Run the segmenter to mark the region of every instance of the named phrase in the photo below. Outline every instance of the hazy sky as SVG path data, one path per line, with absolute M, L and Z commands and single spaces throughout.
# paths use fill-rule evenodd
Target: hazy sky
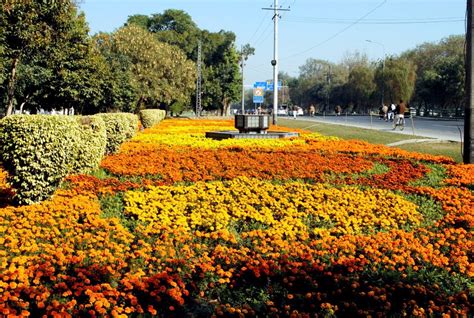
M 290 8 L 290 12 L 282 12 L 279 27 L 280 32 L 279 41 L 280 70 L 296 77 L 299 73 L 299 67 L 309 58 L 317 58 L 339 63 L 344 55 L 356 51 L 365 53 L 373 60 L 380 59 L 384 52 L 388 55 L 397 54 L 424 42 L 434 42 L 453 34 L 465 34 L 465 22 L 466 0 L 280 0 L 277 2 L 284 8 Z M 128 16 L 135 14 L 147 14 L 160 13 L 169 8 L 185 10 L 200 28 L 215 32 L 220 30 L 233 31 L 237 37 L 237 46 L 249 43 L 256 49 L 256 54 L 250 57 L 245 68 L 245 84 L 272 79 L 272 67 L 270 62 L 273 58 L 273 12 L 261 9 L 273 5 L 273 0 L 99 0 L 82 0 L 79 7 L 84 11 L 92 33 L 100 31 L 110 32 L 123 25 Z M 370 40 L 379 44 L 370 43 L 365 40 Z

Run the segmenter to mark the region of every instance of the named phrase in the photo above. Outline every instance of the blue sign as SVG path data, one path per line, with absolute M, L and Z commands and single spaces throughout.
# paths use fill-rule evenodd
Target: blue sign
M 262 87 L 255 87 L 253 90 L 253 103 L 258 104 L 263 103 L 264 101 L 264 88 Z
M 267 89 L 267 82 L 255 82 L 253 87 L 256 88 L 263 88 L 264 91 L 268 90 Z
M 269 91 L 273 91 L 274 89 L 273 81 L 268 81 L 267 84 L 267 90 Z M 278 90 L 281 90 L 282 86 L 282 82 L 280 79 L 278 82 Z

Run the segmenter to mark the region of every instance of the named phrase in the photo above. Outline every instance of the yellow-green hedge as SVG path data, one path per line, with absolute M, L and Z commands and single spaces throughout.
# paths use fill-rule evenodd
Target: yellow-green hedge
M 132 138 L 136 134 L 138 127 L 138 116 L 134 114 L 128 113 L 102 113 L 97 115 L 104 119 L 105 124 L 107 133 L 107 140 L 106 153 L 115 153 L 119 148 L 122 143 L 128 139 Z
M 97 167 L 105 153 L 106 139 L 106 130 L 104 121 L 98 116 L 90 116 L 86 117 L 78 116 L 14 115 L 0 119 L 0 156 L 4 167 L 9 173 L 10 177 L 9 181 L 15 190 L 16 194 L 15 199 L 19 204 L 29 204 L 41 201 L 49 197 L 55 190 L 63 178 L 70 173 L 86 172 Z
M 153 126 L 157 124 L 164 119 L 166 115 L 166 111 L 165 110 L 155 109 L 145 109 L 140 111 L 140 117 L 142 124 L 144 128 L 148 128 Z

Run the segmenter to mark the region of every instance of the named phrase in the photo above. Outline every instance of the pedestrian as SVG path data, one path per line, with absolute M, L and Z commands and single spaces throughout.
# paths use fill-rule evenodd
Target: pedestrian
M 406 110 L 406 105 L 405 103 L 401 98 L 398 105 L 396 105 L 394 124 L 393 126 L 393 130 L 395 130 L 397 126 L 401 126 L 401 130 L 403 130 L 405 121 L 404 120 L 404 114 Z
M 342 109 L 340 105 L 338 105 L 335 107 L 335 111 L 336 115 L 337 116 L 341 115 Z
M 383 106 L 380 106 L 379 109 L 379 119 L 382 120 L 383 120 L 383 116 L 384 118 L 383 113 Z
M 310 117 L 313 117 L 315 114 L 315 107 L 312 103 L 309 108 Z
M 396 108 L 396 106 L 393 102 L 390 106 L 389 110 L 388 111 L 388 120 L 392 121 L 394 120 L 394 116 Z
M 298 106 L 294 105 L 293 108 L 293 116 L 295 120 L 297 118 Z
M 388 114 L 388 106 L 384 104 L 382 108 L 383 115 L 383 119 L 386 121 L 388 121 L 387 116 L 388 116 L 387 112 Z

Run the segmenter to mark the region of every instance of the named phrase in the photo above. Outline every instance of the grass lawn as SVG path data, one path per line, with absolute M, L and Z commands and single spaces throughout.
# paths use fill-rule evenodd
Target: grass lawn
M 304 129 L 320 133 L 327 136 L 335 136 L 342 139 L 356 139 L 366 141 L 375 144 L 382 144 L 386 145 L 404 140 L 419 139 L 427 139 L 429 138 L 417 136 L 378 131 L 356 127 L 331 124 L 321 123 L 316 123 L 311 121 L 293 120 L 280 118 L 278 123 L 285 127 Z M 399 148 L 404 150 L 430 154 L 447 156 L 452 158 L 458 162 L 462 162 L 461 150 L 461 146 L 459 142 L 449 142 L 433 143 L 410 143 L 397 146 Z

